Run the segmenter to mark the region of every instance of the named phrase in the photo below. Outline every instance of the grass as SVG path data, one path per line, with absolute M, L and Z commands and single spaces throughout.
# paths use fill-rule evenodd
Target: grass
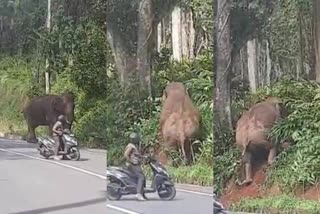
M 179 168 L 168 166 L 166 166 L 167 169 L 169 173 L 173 178 L 173 181 L 177 183 L 181 183 L 198 185 L 205 186 L 212 186 L 213 184 L 213 170 L 212 166 L 201 165 L 199 164 L 194 164 L 196 165 L 188 166 L 180 166 Z M 149 167 L 144 167 L 144 169 L 146 176 L 150 179 L 152 176 L 151 171 Z
M 294 213 L 301 214 L 299 213 L 309 214 L 313 214 L 320 213 L 320 203 L 316 201 L 306 200 L 287 195 L 280 195 L 278 196 L 262 198 L 249 199 L 251 198 L 241 200 L 239 203 L 234 204 L 231 208 L 231 210 L 236 211 L 242 211 L 260 213 L 281 214 Z

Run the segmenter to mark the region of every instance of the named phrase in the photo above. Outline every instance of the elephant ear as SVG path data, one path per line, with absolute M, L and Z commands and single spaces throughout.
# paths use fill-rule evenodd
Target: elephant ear
M 278 105 L 280 110 L 280 114 L 282 118 L 286 118 L 289 114 L 288 110 L 287 109 L 286 104 L 282 102 L 283 103 L 279 103 Z
M 62 113 L 64 110 L 64 101 L 62 97 L 55 97 L 52 102 L 52 106 L 54 111 L 60 113 Z

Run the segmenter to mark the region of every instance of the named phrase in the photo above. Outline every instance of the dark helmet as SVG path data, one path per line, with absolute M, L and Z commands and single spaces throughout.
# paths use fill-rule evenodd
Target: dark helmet
M 65 116 L 63 115 L 59 115 L 58 118 L 58 120 L 62 122 L 66 120 Z
M 129 136 L 129 142 L 133 144 L 138 145 L 140 142 L 140 137 L 138 133 L 133 132 L 133 134 L 132 132 Z

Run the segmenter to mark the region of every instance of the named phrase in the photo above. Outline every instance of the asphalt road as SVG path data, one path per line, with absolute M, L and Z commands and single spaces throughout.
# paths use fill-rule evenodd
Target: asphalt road
M 108 201 L 108 214 L 118 214 L 122 213 L 133 214 L 186 214 L 194 214 L 198 213 L 205 214 L 212 214 L 213 210 L 212 197 L 208 195 L 199 195 L 199 193 L 194 193 L 178 191 L 176 197 L 173 201 L 161 201 L 156 194 L 151 194 L 147 195 L 149 201 L 137 202 L 134 196 L 128 196 L 123 198 L 119 201 Z M 110 213 L 109 209 L 113 210 Z
M 172 201 L 161 201 L 156 194 L 147 194 L 149 200 L 144 202 L 137 202 L 134 196 L 125 196 L 119 201 L 108 201 L 106 206 L 106 179 L 105 175 L 106 167 L 106 156 L 105 152 L 90 150 L 80 150 L 82 158 L 78 161 L 59 161 L 47 160 L 41 157 L 36 149 L 34 144 L 29 144 L 23 141 L 17 141 L 0 139 L 0 185 L 1 189 L 0 200 L 1 204 L 0 209 L 0 214 L 42 214 L 46 213 L 59 214 L 86 214 L 90 213 L 99 214 L 166 214 L 213 214 L 212 201 L 212 197 L 210 188 L 203 188 L 191 187 L 187 185 L 177 185 L 177 193 L 176 198 Z
M 107 213 L 106 200 L 106 179 L 105 175 L 106 167 L 106 153 L 90 152 L 85 150 L 81 150 L 81 159 L 78 161 L 60 161 L 46 160 L 41 157 L 36 149 L 34 144 L 29 144 L 22 141 L 15 141 L 0 139 L 0 185 L 1 189 L 0 198 L 0 214 L 38 214 L 42 213 L 63 214 L 86 214 L 90 213 L 99 214 L 103 214 Z
M 108 214 L 162 214 L 195 214 L 199 213 L 204 214 L 213 214 L 213 207 L 212 188 L 197 187 L 193 186 L 180 184 L 176 184 L 177 193 L 175 199 L 171 201 L 164 201 L 160 200 L 157 194 L 146 194 L 148 201 L 137 201 L 134 195 L 128 196 L 124 196 L 118 201 L 107 201 L 108 205 Z

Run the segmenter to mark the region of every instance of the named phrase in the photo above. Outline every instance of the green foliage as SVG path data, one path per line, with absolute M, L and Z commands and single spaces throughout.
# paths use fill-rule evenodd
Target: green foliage
M 27 97 L 44 94 L 44 82 L 45 59 L 48 59 L 52 93 L 59 94 L 67 90 L 73 92 L 76 96 L 76 102 L 74 131 L 82 146 L 108 148 L 108 164 L 121 164 L 124 147 L 127 143 L 127 134 L 131 131 L 138 131 L 142 133 L 144 146 L 155 145 L 158 128 L 160 109 L 160 97 L 169 80 L 184 82 L 195 104 L 199 109 L 202 115 L 203 131 L 200 141 L 200 151 L 196 156 L 196 164 L 191 168 L 192 173 L 188 174 L 188 167 L 183 168 L 179 171 L 172 173 L 176 175 L 178 181 L 185 181 L 210 185 L 212 181 L 212 163 L 213 141 L 212 128 L 213 118 L 212 111 L 213 107 L 212 100 L 212 51 L 202 51 L 201 55 L 192 61 L 186 60 L 180 63 L 170 61 L 170 51 L 164 49 L 153 64 L 153 74 L 152 78 L 154 99 L 142 97 L 142 93 L 134 82 L 127 88 L 123 88 L 119 83 L 111 50 L 106 41 L 106 27 L 112 26 L 112 32 L 117 34 L 116 41 L 122 43 L 126 53 L 131 54 L 136 52 L 137 38 L 137 17 L 139 1 L 87 1 L 76 8 L 70 3 L 54 5 L 52 13 L 52 25 L 50 31 L 46 30 L 45 21 L 46 3 L 33 0 L 19 1 L 10 6 L 6 0 L 0 0 L 0 11 L 6 11 L 9 18 L 13 16 L 17 22 L 20 40 L 15 40 L 22 54 L 28 54 L 28 59 L 21 59 L 15 66 L 5 62 L 0 65 L 10 67 L 11 71 L 1 76 L 1 81 L 6 83 L 1 85 L 0 92 L 6 97 L 0 103 L 0 109 L 7 117 L 3 124 L 8 124 L 24 123 L 23 119 L 17 106 L 22 106 Z M 205 19 L 207 15 L 212 16 L 210 4 L 207 0 L 204 5 L 194 0 L 191 5 L 196 12 L 196 25 L 204 31 L 209 37 L 212 22 Z M 169 11 L 175 3 L 174 1 L 155 1 L 155 22 Z M 18 97 L 13 94 L 12 90 L 22 90 Z M 79 16 L 72 9 L 85 12 Z M 21 125 L 20 129 L 24 131 L 26 127 Z M 107 13 L 107 26 L 104 22 Z M 85 4 L 89 9 L 82 8 Z
M 246 108 L 257 102 L 262 100 L 267 96 L 276 96 L 282 98 L 290 115 L 285 119 L 279 122 L 271 131 L 271 136 L 279 140 L 278 143 L 285 139 L 291 140 L 294 145 L 277 157 L 277 161 L 273 167 L 268 170 L 268 186 L 276 183 L 281 187 L 283 191 L 291 192 L 300 186 L 306 187 L 319 182 L 320 170 L 319 152 L 320 139 L 318 135 L 319 131 L 320 117 L 319 112 L 320 108 L 319 95 L 320 89 L 318 84 L 306 81 L 299 81 L 286 78 L 270 87 L 261 88 L 254 96 L 250 95 L 245 98 Z
M 69 71 L 73 80 L 78 86 L 88 93 L 93 93 L 97 96 L 107 94 L 107 80 L 106 63 L 107 48 L 104 34 L 94 22 L 88 22 L 79 27 L 76 32 L 76 39 L 77 43 L 74 52 L 74 56 L 75 54 L 73 65 Z
M 300 80 L 298 81 L 285 77 L 281 80 L 270 87 L 262 87 L 253 95 L 248 93 L 243 99 L 239 99 L 237 103 L 235 108 L 239 111 L 235 113 L 239 116 L 254 104 L 265 99 L 266 97 L 271 96 L 280 97 L 284 102 L 289 115 L 288 117 L 278 122 L 272 129 L 270 134 L 279 144 L 283 143 L 283 140 L 287 140 L 293 145 L 278 155 L 275 164 L 267 170 L 267 187 L 277 185 L 284 192 L 293 193 L 298 187 L 302 187 L 306 188 L 319 182 L 320 172 L 319 150 L 320 140 L 319 136 L 320 118 L 319 112 L 320 108 L 319 96 L 320 88 L 317 83 Z M 221 192 L 224 188 L 227 181 L 233 176 L 238 174 L 237 163 L 240 159 L 239 150 L 233 147 L 234 141 L 234 137 L 228 133 L 221 131 L 216 134 L 214 156 L 214 172 L 215 170 L 214 182 L 217 192 Z
M 186 6 L 192 9 L 194 17 L 196 29 L 200 29 L 204 31 L 205 31 L 206 35 L 210 38 L 211 42 L 213 42 L 212 34 L 213 30 L 213 22 L 214 18 L 213 13 L 213 1 L 209 0 L 182 0 L 181 2 L 183 6 Z
M 311 214 L 315 214 L 320 212 L 320 206 L 318 202 L 309 200 L 304 200 L 300 199 L 287 195 L 281 195 L 274 197 L 268 197 L 256 199 L 243 199 L 238 203 L 232 206 L 231 210 L 240 211 L 245 210 L 246 212 L 265 213 L 280 213 L 287 214 L 292 213 Z
M 28 94 L 32 94 L 32 86 L 31 82 L 32 76 L 32 66 L 24 60 L 19 60 L 7 57 L 3 57 L 0 62 L 0 93 L 1 97 L 0 104 L 0 117 L 2 118 L 1 123 L 0 131 L 4 132 L 7 131 L 13 132 L 8 128 L 10 127 L 15 131 L 20 131 L 23 121 L 23 117 L 21 113 L 24 104 L 28 98 Z
M 209 187 L 213 185 L 213 168 L 208 166 L 201 163 L 197 163 L 197 164 L 190 166 L 180 166 L 179 168 L 173 167 L 168 166 L 167 169 L 174 182 L 181 183 L 185 183 L 204 186 L 209 186 Z M 152 178 L 153 173 L 152 175 L 151 169 L 145 166 L 143 170 L 144 170 L 145 174 L 148 178 Z

